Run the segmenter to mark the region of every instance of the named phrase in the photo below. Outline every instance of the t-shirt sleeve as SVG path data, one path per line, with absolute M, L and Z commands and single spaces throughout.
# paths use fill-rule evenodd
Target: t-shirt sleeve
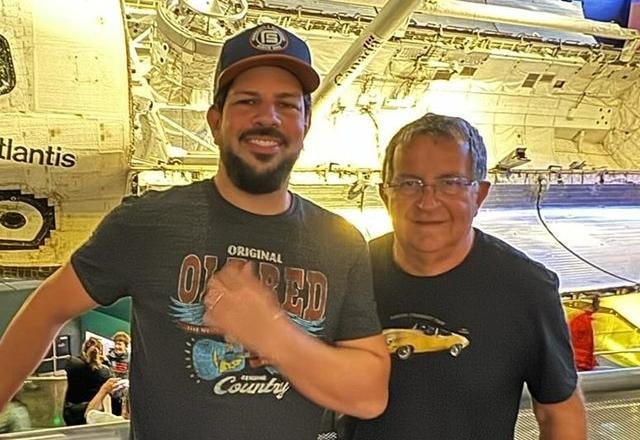
M 570 397 L 577 387 L 577 377 L 566 319 L 561 303 L 558 291 L 558 278 L 554 273 L 548 272 L 546 277 L 539 285 L 538 291 L 532 293 L 535 300 L 531 301 L 531 321 L 532 331 L 534 336 L 529 351 L 529 361 L 526 380 L 528 388 L 533 398 L 540 403 L 545 404 L 562 402 Z
M 345 340 L 361 338 L 379 334 L 381 329 L 373 293 L 373 287 L 371 269 L 367 245 L 363 238 L 359 235 L 359 240 L 354 246 L 355 256 L 348 275 L 347 289 L 341 311 L 339 325 L 336 340 Z
M 71 263 L 80 281 L 91 298 L 101 305 L 108 305 L 127 295 L 128 269 L 131 265 L 129 254 L 135 245 L 127 233 L 129 229 L 126 225 L 131 222 L 131 203 L 124 202 L 105 216 L 88 241 L 75 251 L 71 258 Z

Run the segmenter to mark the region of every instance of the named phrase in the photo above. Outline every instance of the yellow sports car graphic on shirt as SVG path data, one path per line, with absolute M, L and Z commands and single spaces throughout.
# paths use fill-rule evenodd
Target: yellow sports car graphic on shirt
M 470 343 L 467 329 L 452 331 L 444 327 L 445 323 L 439 319 L 426 315 L 411 313 L 404 313 L 391 316 L 390 319 L 398 322 L 398 327 L 386 328 L 383 332 L 389 352 L 397 355 L 399 359 L 405 360 L 417 353 L 448 351 L 453 357 L 457 357 Z

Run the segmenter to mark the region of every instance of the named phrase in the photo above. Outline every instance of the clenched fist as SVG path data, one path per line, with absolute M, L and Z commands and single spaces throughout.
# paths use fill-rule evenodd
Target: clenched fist
M 214 274 L 207 284 L 207 291 L 204 298 L 205 312 L 203 318 L 204 324 L 216 332 L 224 336 L 227 341 L 242 344 L 247 350 L 258 355 L 268 357 L 272 355 L 269 351 L 270 344 L 278 331 L 278 327 L 284 319 L 286 315 L 280 307 L 275 292 L 266 287 L 257 276 L 252 262 L 237 260 L 233 259 L 228 261 L 222 269 Z

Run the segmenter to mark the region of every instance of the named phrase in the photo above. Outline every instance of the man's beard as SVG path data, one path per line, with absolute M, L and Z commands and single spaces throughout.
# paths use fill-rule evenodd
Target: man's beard
M 228 176 L 235 186 L 244 191 L 251 194 L 266 194 L 271 193 L 281 188 L 288 178 L 293 167 L 299 155 L 293 155 L 289 157 L 285 157 L 275 168 L 261 173 L 256 172 L 249 164 L 227 147 L 224 147 L 220 149 L 220 157 Z

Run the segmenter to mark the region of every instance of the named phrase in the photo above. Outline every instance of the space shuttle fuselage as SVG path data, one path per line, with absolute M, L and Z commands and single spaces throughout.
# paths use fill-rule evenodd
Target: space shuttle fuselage
M 473 123 L 484 137 L 494 185 L 528 185 L 542 175 L 547 182 L 636 184 L 640 179 L 640 134 L 637 109 L 640 104 L 640 32 L 613 24 L 586 20 L 581 2 L 548 0 L 443 0 L 428 2 L 377 0 L 264 0 L 259 2 L 172 0 L 149 2 L 110 0 L 3 0 L 0 18 L 0 276 L 37 277 L 62 264 L 124 195 L 190 183 L 215 174 L 220 152 L 210 135 L 205 116 L 212 99 L 215 65 L 223 39 L 257 23 L 270 22 L 289 28 L 308 42 L 323 83 L 314 96 L 313 122 L 290 181 L 292 189 L 331 209 L 357 212 L 364 233 L 369 235 L 370 210 L 384 211 L 377 195 L 366 199 L 365 193 L 376 193 L 384 145 L 401 126 L 427 112 L 461 116 Z M 597 37 L 617 40 L 618 46 L 600 43 Z
M 45 148 L 33 147 L 22 145 L 14 145 L 13 139 L 0 137 L 0 160 L 12 161 L 18 163 L 23 163 L 33 165 L 41 165 L 69 168 L 75 166 L 77 162 L 76 154 L 70 152 L 66 152 L 61 147 L 49 145 Z
M 0 54 L 2 69 L 0 80 L 0 277 L 30 277 L 44 275 L 64 262 L 78 245 L 88 237 L 99 220 L 120 201 L 125 192 L 131 146 L 131 105 L 127 48 L 122 6 L 118 0 L 95 2 L 88 8 L 86 2 L 71 0 L 33 0 L 16 2 L 14 8 L 4 3 L 0 20 Z

